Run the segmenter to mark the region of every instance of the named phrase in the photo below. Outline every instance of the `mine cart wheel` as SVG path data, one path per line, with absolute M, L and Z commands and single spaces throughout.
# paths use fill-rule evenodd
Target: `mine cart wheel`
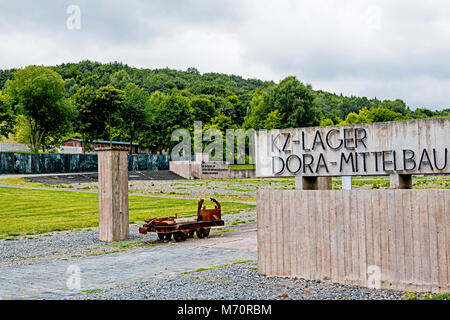
M 170 241 L 172 237 L 172 234 L 170 233 L 158 233 L 158 235 L 159 239 L 163 241 L 165 240 Z
M 177 232 L 173 234 L 174 238 L 174 239 L 176 242 L 180 242 L 186 240 L 186 239 L 185 235 L 181 232 Z
M 197 237 L 201 239 L 204 238 L 203 232 L 202 230 L 204 229 L 197 229 L 196 232 Z
M 197 230 L 196 231 L 197 237 L 201 239 L 204 238 L 208 237 L 210 232 L 210 228 L 201 228 Z
M 193 229 L 191 232 L 190 230 L 187 234 L 187 238 L 194 238 L 195 231 Z

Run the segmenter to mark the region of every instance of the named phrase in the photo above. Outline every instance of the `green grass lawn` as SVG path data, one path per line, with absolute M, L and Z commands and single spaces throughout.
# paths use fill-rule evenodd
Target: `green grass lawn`
M 16 236 L 37 234 L 49 232 L 94 227 L 98 227 L 98 194 L 89 193 L 11 188 L 0 188 L 0 236 Z M 180 216 L 189 216 L 196 215 L 197 205 L 197 200 L 160 198 L 137 196 L 130 196 L 129 200 L 130 222 L 141 223 L 148 218 L 155 217 L 174 216 L 176 212 Z M 255 208 L 255 205 L 227 202 L 222 202 L 222 210 L 223 214 L 235 213 L 245 209 Z
M 240 165 L 236 164 L 234 165 L 230 165 L 230 169 L 233 170 L 255 170 L 257 166 L 249 164 Z

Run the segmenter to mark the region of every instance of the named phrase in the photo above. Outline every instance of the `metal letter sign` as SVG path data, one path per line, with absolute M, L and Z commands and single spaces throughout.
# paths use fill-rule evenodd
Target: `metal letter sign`
M 256 173 L 258 177 L 291 176 L 297 175 L 310 176 L 346 176 L 408 174 L 450 174 L 449 158 L 450 140 L 450 117 L 427 119 L 353 125 L 349 126 L 322 127 L 291 129 L 284 129 L 268 131 L 264 130 L 256 132 Z

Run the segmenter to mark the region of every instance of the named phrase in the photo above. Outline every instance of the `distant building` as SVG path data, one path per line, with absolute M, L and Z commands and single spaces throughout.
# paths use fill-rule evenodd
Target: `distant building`
M 81 139 L 68 139 L 64 144 L 64 146 L 73 147 L 81 147 L 84 152 L 84 147 L 83 140 Z M 104 140 L 96 140 L 92 142 L 94 149 L 101 148 L 106 148 L 110 146 L 110 141 Z M 112 146 L 115 147 L 128 147 L 129 149 L 130 143 L 126 142 L 112 141 Z M 132 146 L 132 153 L 135 154 L 141 153 L 140 147 L 138 143 L 133 143 Z M 145 150 L 141 150 L 144 152 L 145 154 Z

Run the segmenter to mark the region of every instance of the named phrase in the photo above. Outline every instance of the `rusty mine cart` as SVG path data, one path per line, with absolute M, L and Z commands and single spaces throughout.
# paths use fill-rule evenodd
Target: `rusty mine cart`
M 157 218 L 146 220 L 146 224 L 139 228 L 139 232 L 142 234 L 146 234 L 149 232 L 153 232 L 157 233 L 160 240 L 165 240 L 170 241 L 173 237 L 176 242 L 184 241 L 187 238 L 193 238 L 195 232 L 198 238 L 205 238 L 209 236 L 211 227 L 216 226 L 224 226 L 224 222 L 221 218 L 221 204 L 216 200 L 212 198 L 210 200 L 216 204 L 214 209 L 206 209 L 206 206 L 202 208 L 204 200 L 202 199 L 198 201 L 197 221 L 186 221 L 178 222 L 176 221 L 177 217 Z

